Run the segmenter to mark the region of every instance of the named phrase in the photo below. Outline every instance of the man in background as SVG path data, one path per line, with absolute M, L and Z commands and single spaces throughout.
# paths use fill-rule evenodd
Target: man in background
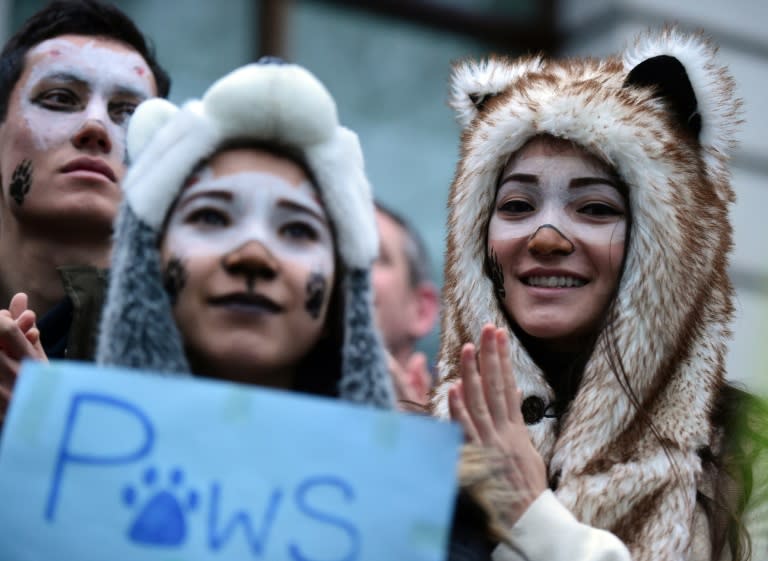
M 0 56 L 0 305 L 9 307 L 0 314 L 0 416 L 9 398 L 21 357 L 91 359 L 109 263 L 113 222 L 122 196 L 120 184 L 126 169 L 126 127 L 133 110 L 146 98 L 167 95 L 171 84 L 167 74 L 158 64 L 150 47 L 131 19 L 114 6 L 94 0 L 56 0 L 32 16 L 6 43 Z M 31 310 L 41 319 L 30 337 L 19 337 L 19 331 L 30 332 Z
M 430 260 L 424 242 L 415 229 L 399 214 L 377 202 L 376 207 L 376 217 L 380 241 L 380 255 L 374 266 L 372 275 L 377 322 L 387 348 L 391 356 L 390 367 L 401 402 L 412 402 L 420 405 L 425 404 L 432 385 L 432 378 L 425 353 L 416 351 L 417 342 L 430 333 L 435 326 L 439 315 L 439 293 L 430 276 Z

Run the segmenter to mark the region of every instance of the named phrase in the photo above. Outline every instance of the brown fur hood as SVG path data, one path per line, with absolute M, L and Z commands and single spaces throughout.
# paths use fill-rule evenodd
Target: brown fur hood
M 686 559 L 690 550 L 697 489 L 701 475 L 700 451 L 713 444 L 717 435 L 710 422 L 710 409 L 722 384 L 733 293 L 726 269 L 733 238 L 728 209 L 734 200 L 727 164 L 740 105 L 733 95 L 733 79 L 715 60 L 716 49 L 703 37 L 669 28 L 641 36 L 621 55 L 604 59 L 547 60 L 540 57 L 459 62 L 453 70 L 450 102 L 462 127 L 461 157 L 450 192 L 447 252 L 438 385 L 432 404 L 437 415 L 447 416 L 447 390 L 457 373 L 461 345 L 477 341 L 483 323 L 507 324 L 484 268 L 486 235 L 499 175 L 509 156 L 534 135 L 547 134 L 570 139 L 613 166 L 629 188 L 632 225 L 617 301 L 612 317 L 613 337 L 600 334 L 573 402 L 562 418 L 545 417 L 528 426 L 535 444 L 559 482 L 556 495 L 583 522 L 613 531 L 628 545 L 635 559 Z M 553 402 L 553 391 L 520 342 L 512 334 L 511 353 L 517 380 L 526 398 L 539 397 L 545 405 Z M 614 344 L 628 378 L 623 380 L 607 348 Z M 651 419 L 653 428 L 641 417 L 624 384 Z

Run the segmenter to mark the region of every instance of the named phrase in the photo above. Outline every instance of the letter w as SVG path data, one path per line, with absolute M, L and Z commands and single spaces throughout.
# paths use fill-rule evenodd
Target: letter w
M 242 525 L 248 543 L 255 555 L 262 556 L 272 526 L 276 517 L 283 494 L 279 488 L 272 490 L 259 530 L 255 531 L 252 526 L 249 514 L 244 511 L 237 511 L 229 520 L 223 524 L 223 530 L 218 530 L 222 525 L 219 520 L 219 506 L 221 490 L 219 483 L 212 483 L 211 488 L 211 503 L 208 522 L 209 546 L 211 550 L 217 551 L 224 547 L 231 537 L 238 525 Z

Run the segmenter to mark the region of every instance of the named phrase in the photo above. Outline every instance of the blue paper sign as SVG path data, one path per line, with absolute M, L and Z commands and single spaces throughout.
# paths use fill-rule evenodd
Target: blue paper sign
M 6 561 L 191 561 L 228 560 L 313 561 L 444 560 L 456 488 L 456 465 L 461 434 L 457 426 L 427 418 L 375 410 L 334 400 L 192 378 L 167 377 L 61 361 L 50 365 L 26 363 L 21 371 L 0 443 L 0 559 Z

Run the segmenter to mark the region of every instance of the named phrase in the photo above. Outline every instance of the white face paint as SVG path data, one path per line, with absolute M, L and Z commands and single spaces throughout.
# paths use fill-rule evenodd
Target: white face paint
M 259 172 L 245 172 L 214 178 L 209 170 L 204 170 L 196 183 L 184 190 L 173 212 L 166 231 L 166 243 L 169 250 L 180 257 L 211 255 L 224 256 L 252 241 L 260 243 L 278 260 L 296 263 L 311 271 L 327 274 L 334 269 L 333 238 L 322 207 L 315 198 L 312 186 L 307 181 L 295 186 L 274 174 Z
M 492 274 L 507 313 L 526 334 L 553 345 L 553 349 L 580 349 L 586 335 L 594 335 L 615 293 L 623 260 L 627 223 L 627 204 L 618 189 L 619 182 L 609 167 L 578 147 L 562 140 L 536 138 L 520 150 L 505 167 L 488 228 L 488 256 L 492 256 L 495 269 Z M 550 225 L 561 233 L 556 234 L 544 225 Z
M 137 104 L 155 94 L 152 73 L 143 58 L 137 53 L 126 50 L 122 52 L 101 46 L 94 40 L 77 42 L 64 38 L 54 38 L 41 43 L 27 53 L 27 60 L 34 61 L 20 91 L 22 117 L 32 134 L 37 150 L 45 151 L 68 141 L 89 121 L 101 122 L 108 133 L 115 153 L 122 155 L 125 149 L 125 134 L 128 118 Z M 58 116 L 52 119 L 52 111 Z
M 543 225 L 552 225 L 570 240 L 578 239 L 588 243 L 605 244 L 623 242 L 625 234 L 625 202 L 616 187 L 616 179 L 596 165 L 588 165 L 582 157 L 559 157 L 555 166 L 549 156 L 533 156 L 516 161 L 511 170 L 509 165 L 502 177 L 502 183 L 496 196 L 495 213 L 500 219 L 492 219 L 489 230 L 489 239 L 496 239 L 530 237 Z

